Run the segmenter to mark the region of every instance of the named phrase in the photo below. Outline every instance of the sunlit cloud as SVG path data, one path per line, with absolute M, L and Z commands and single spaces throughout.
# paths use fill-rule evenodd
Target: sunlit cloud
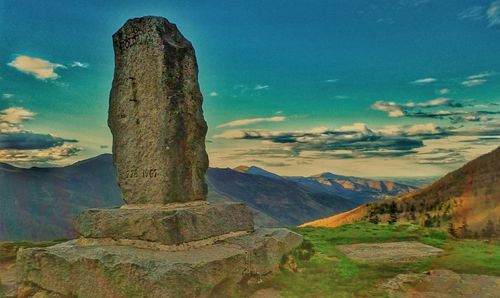
M 366 123 L 355 123 L 354 124 L 333 129 L 329 129 L 325 127 L 320 127 L 302 131 L 273 131 L 261 129 L 238 129 L 226 131 L 213 137 L 222 139 L 249 140 L 258 140 L 276 144 L 287 145 L 290 149 L 290 154 L 297 156 L 306 151 L 312 151 L 327 152 L 343 150 L 350 150 L 355 153 L 343 158 L 387 156 L 400 156 L 414 153 L 413 150 L 424 146 L 423 140 L 438 138 L 443 138 L 451 133 L 448 129 L 437 126 L 431 123 L 406 126 L 392 127 L 388 127 L 381 129 L 370 129 Z
M 219 94 L 215 91 L 213 91 L 209 93 L 209 96 L 212 97 L 217 97 L 218 95 Z
M 2 98 L 6 99 L 10 99 L 10 98 L 14 97 L 14 94 L 4 93 L 3 95 L 2 93 Z
M 18 70 L 24 73 L 33 75 L 36 78 L 40 80 L 48 80 L 46 79 L 54 80 L 60 77 L 55 71 L 58 68 L 66 68 L 64 65 L 51 62 L 43 59 L 31 57 L 30 56 L 20 55 L 15 58 L 15 59 L 6 65 L 13 67 Z
M 217 128 L 233 127 L 244 126 L 258 123 L 267 122 L 281 122 L 286 120 L 286 117 L 282 116 L 273 116 L 275 117 L 262 118 L 242 119 L 233 121 L 219 125 Z
M 66 139 L 49 134 L 39 133 L 23 129 L 23 122 L 33 119 L 37 114 L 22 107 L 11 107 L 0 111 L 0 161 L 23 165 L 29 165 L 47 163 L 60 160 L 77 154 L 81 149 L 69 143 L 75 143 L 79 141 L 72 139 Z
M 395 102 L 378 101 L 373 104 L 372 104 L 371 108 L 375 110 L 382 111 L 387 113 L 389 117 L 403 117 L 405 114 L 402 109 L 400 105 Z
M 0 111 L 0 121 L 2 122 L 15 123 L 20 123 L 25 120 L 29 120 L 33 118 L 36 114 L 36 113 L 30 111 L 24 108 L 20 107 L 11 107 Z
M 62 160 L 75 155 L 82 149 L 69 144 L 64 144 L 62 145 L 48 148 L 44 149 L 22 150 L 6 150 L 0 149 L 0 161 L 18 165 L 22 166 L 26 165 L 30 166 L 36 164 L 42 164 L 49 165 L 53 162 Z
M 446 127 L 430 123 L 407 125 L 397 125 L 385 126 L 377 129 L 369 127 L 366 123 L 355 123 L 335 128 L 318 127 L 313 129 L 288 131 L 257 129 L 232 129 L 215 136 L 216 139 L 228 139 L 235 140 L 233 149 L 225 153 L 217 152 L 217 158 L 226 160 L 248 160 L 273 161 L 278 160 L 290 166 L 300 167 L 305 166 L 316 169 L 332 161 L 331 167 L 337 165 L 343 160 L 350 162 L 345 164 L 348 172 L 349 167 L 358 162 L 365 169 L 363 165 L 374 166 L 374 174 L 388 164 L 403 166 L 408 168 L 428 165 L 448 165 L 453 167 L 470 159 L 471 149 L 467 149 L 469 153 L 461 151 L 471 147 L 459 141 L 463 140 L 478 146 L 491 146 L 496 142 L 500 141 L 497 137 L 500 133 L 500 123 L 491 123 L 469 127 Z M 427 172 L 431 168 L 419 168 Z M 241 145 L 236 140 L 241 140 Z
M 419 164 L 428 164 L 426 165 L 433 164 L 437 165 L 448 164 L 453 164 L 462 163 L 466 161 L 461 151 L 456 148 L 451 149 L 441 148 L 435 148 L 427 152 L 419 152 L 416 156 L 416 162 Z
M 418 107 L 421 108 L 428 108 L 442 106 L 459 107 L 463 106 L 461 104 L 453 101 L 448 98 L 442 97 L 423 102 L 410 102 L 401 104 L 391 101 L 376 101 L 371 107 L 372 109 L 385 112 L 387 113 L 389 117 L 400 117 L 412 115 L 408 111 Z

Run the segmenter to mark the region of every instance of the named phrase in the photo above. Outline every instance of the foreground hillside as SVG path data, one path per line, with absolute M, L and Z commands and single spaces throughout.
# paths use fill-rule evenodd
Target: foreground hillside
M 105 154 L 64 167 L 56 168 L 37 168 L 23 169 L 0 163 L 0 240 L 45 240 L 67 238 L 74 238 L 76 234 L 72 227 L 72 219 L 82 210 L 88 208 L 117 207 L 123 204 L 117 184 L 111 154 Z M 406 191 L 413 188 L 403 185 L 352 177 L 348 179 L 358 179 L 360 185 L 353 189 L 345 190 L 334 182 L 329 182 L 332 186 L 318 187 L 319 183 L 312 183 L 308 177 L 296 177 L 292 180 L 252 167 L 252 171 L 244 172 L 228 169 L 210 168 L 207 173 L 207 180 L 209 188 L 208 201 L 213 202 L 229 202 L 234 201 L 243 202 L 255 212 L 255 223 L 260 226 L 283 226 L 296 225 L 322 217 L 352 209 L 363 202 L 370 201 L 389 195 Z M 300 183 L 300 178 L 308 183 Z M 361 186 L 363 184 L 372 184 L 373 188 L 367 185 Z M 394 185 L 389 189 L 384 185 Z
M 301 228 L 297 230 L 314 248 L 316 254 L 308 261 L 301 261 L 299 257 L 296 272 L 292 273 L 286 270 L 271 282 L 260 286 L 261 288 L 271 287 L 279 291 L 286 297 L 386 297 L 385 289 L 382 285 L 387 281 L 403 274 L 418 274 L 431 270 L 446 270 L 460 274 L 477 274 L 495 276 L 500 276 L 500 247 L 498 242 L 492 242 L 488 243 L 476 240 L 458 240 L 449 235 L 445 231 L 408 224 L 389 225 L 383 224 L 378 225 L 361 223 L 347 225 L 336 228 Z M 443 249 L 444 253 L 438 256 L 426 258 L 413 262 L 372 262 L 368 263 L 350 260 L 338 249 L 336 245 L 359 243 L 377 243 L 403 241 L 407 240 L 420 242 Z M 440 281 L 442 288 L 453 283 L 456 276 L 452 275 L 450 279 L 443 277 Z M 500 292 L 500 287 L 497 292 L 482 296 L 478 295 L 473 297 L 497 297 Z M 415 293 L 397 297 L 429 297 Z M 472 297 L 470 296 L 448 296 L 444 295 L 438 297 Z M 474 286 L 481 288 L 480 284 Z
M 439 289 L 451 288 L 453 292 L 458 281 L 458 290 L 465 285 L 469 291 L 472 286 L 476 290 L 489 289 L 484 295 L 462 296 L 450 293 L 438 297 L 499 297 L 499 292 L 492 292 L 491 278 L 500 277 L 500 243 L 493 241 L 487 242 L 475 240 L 458 240 L 441 230 L 408 224 L 398 224 L 394 225 L 361 223 L 347 225 L 337 228 L 300 228 L 295 230 L 304 236 L 304 245 L 294 253 L 294 262 L 284 262 L 282 272 L 271 280 L 255 284 L 244 297 L 251 296 L 254 291 L 261 293 L 261 297 L 326 297 L 387 297 L 385 285 L 393 280 L 406 281 L 409 276 L 423 277 L 434 276 L 427 272 L 446 272 L 446 275 L 437 275 Z M 383 243 L 400 241 L 417 241 L 445 250 L 441 255 L 421 259 L 411 262 L 363 262 L 351 260 L 336 247 L 339 245 L 361 243 Z M 5 284 L 2 288 L 0 281 L 0 298 L 3 287 L 5 293 L 15 293 L 14 274 L 15 251 L 19 247 L 44 246 L 52 243 L 34 243 L 18 242 L 16 243 L 0 243 L 0 266 L 7 269 L 0 272 L 0 279 Z M 408 296 L 396 296 L 399 297 L 430 297 L 421 295 L 417 292 L 408 292 Z M 470 279 L 456 280 L 461 276 L 466 276 Z M 471 281 L 470 274 L 479 277 Z
M 362 206 L 350 211 L 308 223 L 303 226 L 315 226 L 334 227 L 358 221 L 384 222 L 393 221 L 413 222 L 427 226 L 448 228 L 452 234 L 465 237 L 480 236 L 492 237 L 500 222 L 500 147 L 489 153 L 481 156 L 465 165 L 459 169 L 448 174 L 429 186 L 422 189 L 394 199 L 371 203 Z

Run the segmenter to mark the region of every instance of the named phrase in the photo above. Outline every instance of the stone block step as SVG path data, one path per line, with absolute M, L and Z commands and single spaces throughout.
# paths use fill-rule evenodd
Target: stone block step
M 84 210 L 75 220 L 75 228 L 80 235 L 87 238 L 98 238 L 125 239 L 158 242 L 165 245 L 173 245 L 210 238 L 234 232 L 242 231 L 253 232 L 253 216 L 250 210 L 242 203 L 227 203 L 225 204 L 204 204 L 196 206 L 178 207 L 173 209 L 165 208 L 123 209 L 92 209 Z

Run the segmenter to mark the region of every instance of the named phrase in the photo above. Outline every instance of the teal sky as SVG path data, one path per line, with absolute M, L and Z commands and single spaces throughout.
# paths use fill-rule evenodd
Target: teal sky
M 42 1 L 2 0 L 0 5 L 0 161 L 23 166 L 63 165 L 110 151 L 111 137 L 106 121 L 109 95 L 114 67 L 111 35 L 130 18 L 146 15 L 163 16 L 175 23 L 195 47 L 200 70 L 200 83 L 204 98 L 204 110 L 209 129 L 207 146 L 212 167 L 232 167 L 242 164 L 259 166 L 285 175 L 305 175 L 328 171 L 341 174 L 364 176 L 416 176 L 441 175 L 473 158 L 498 146 L 500 131 L 500 1 L 413 0 L 375 1 L 362 0 L 312 1 L 303 0 L 151 1 Z

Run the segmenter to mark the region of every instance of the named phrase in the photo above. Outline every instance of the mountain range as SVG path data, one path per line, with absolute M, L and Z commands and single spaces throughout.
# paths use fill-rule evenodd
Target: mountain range
M 500 146 L 491 152 L 481 156 L 458 169 L 450 173 L 428 186 L 416 191 L 392 199 L 368 203 L 346 212 L 304 224 L 304 226 L 313 226 L 334 227 L 358 221 L 384 222 L 397 221 L 415 222 L 427 226 L 444 227 L 457 236 L 469 237 L 483 234 L 487 236 L 495 231 L 495 226 L 499 227 L 500 223 Z
M 19 168 L 6 164 L 0 164 L 0 240 L 42 240 L 66 238 L 74 238 L 76 234 L 72 227 L 72 220 L 82 209 L 91 208 L 118 207 L 123 204 L 110 154 L 105 154 L 64 167 L 44 168 Z M 213 203 L 234 201 L 243 202 L 254 211 L 256 224 L 260 226 L 292 226 L 330 215 L 350 210 L 363 203 L 405 193 L 416 189 L 415 187 L 393 182 L 342 176 L 329 173 L 308 177 L 283 177 L 269 172 L 257 167 L 239 167 L 235 169 L 209 168 L 206 176 L 209 188 L 208 200 Z

